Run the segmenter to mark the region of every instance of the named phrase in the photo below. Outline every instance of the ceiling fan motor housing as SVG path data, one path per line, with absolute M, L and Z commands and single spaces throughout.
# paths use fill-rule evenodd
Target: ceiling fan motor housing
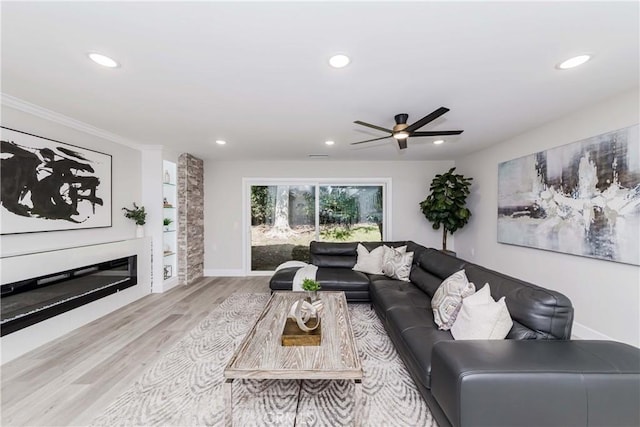
M 404 113 L 400 113 L 400 114 L 395 115 L 395 121 L 397 125 L 404 124 L 406 124 L 408 118 L 408 114 Z
M 408 118 L 408 114 L 402 113 L 395 115 L 396 124 L 393 128 L 393 132 L 392 136 L 397 139 L 403 139 L 408 137 L 410 135 L 406 132 L 402 132 L 409 126 L 406 123 Z
M 405 113 L 401 113 L 394 116 L 396 124 L 393 128 L 393 132 L 392 136 L 397 139 L 403 139 L 408 137 L 410 135 L 406 132 L 402 132 L 409 126 L 406 123 L 409 115 Z

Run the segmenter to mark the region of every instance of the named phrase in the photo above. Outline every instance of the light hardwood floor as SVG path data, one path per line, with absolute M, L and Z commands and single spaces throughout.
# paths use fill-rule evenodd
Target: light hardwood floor
M 193 328 L 231 294 L 241 292 L 269 292 L 268 277 L 244 277 L 240 278 L 205 278 L 192 285 L 177 287 L 163 294 L 152 294 L 76 330 L 1 367 L 1 426 L 54 426 L 87 425 L 135 381 L 141 372 Z

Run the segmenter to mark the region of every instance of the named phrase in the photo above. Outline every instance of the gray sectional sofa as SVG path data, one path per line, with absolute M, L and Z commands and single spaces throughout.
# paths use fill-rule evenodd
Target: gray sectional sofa
M 582 341 L 570 340 L 573 317 L 573 308 L 569 299 L 560 293 L 531 284 L 410 241 L 383 243 L 395 247 L 405 245 L 414 255 L 409 282 L 354 271 L 357 243 L 336 243 L 314 242 L 310 243 L 311 263 L 318 266 L 317 279 L 324 290 L 343 290 L 349 302 L 369 302 L 381 320 L 406 367 L 440 427 L 461 426 L 640 426 L 640 349 L 624 344 L 606 341 Z M 492 297 L 496 300 L 504 296 L 514 325 L 505 340 L 455 341 L 449 331 L 439 330 L 433 319 L 431 299 L 442 281 L 463 268 L 468 278 L 479 288 L 485 283 L 490 283 Z M 297 267 L 277 271 L 269 282 L 272 290 L 289 290 Z M 370 251 L 384 242 L 361 242 Z

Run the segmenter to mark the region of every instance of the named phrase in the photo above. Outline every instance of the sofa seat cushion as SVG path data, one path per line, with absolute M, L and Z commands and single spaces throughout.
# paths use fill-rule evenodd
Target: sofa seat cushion
M 440 331 L 429 313 L 417 307 L 397 306 L 387 311 L 387 325 L 389 333 L 412 376 L 428 389 L 431 387 L 431 363 L 432 351 L 435 344 L 441 341 L 452 341 L 453 339 L 449 331 Z
M 371 282 L 370 294 L 373 305 L 383 321 L 391 339 L 414 379 L 420 382 L 426 388 L 430 388 L 431 354 L 434 344 L 443 340 L 454 340 L 449 331 L 440 331 L 432 318 L 431 299 L 413 284 L 397 280 L 384 280 L 377 278 Z
M 418 307 L 426 312 L 431 312 L 431 299 L 423 292 L 411 283 L 398 280 L 390 279 L 385 276 L 371 276 L 371 284 L 369 288 L 370 296 L 376 310 L 385 320 L 387 311 L 396 306 L 404 306 L 408 305 Z
M 320 284 L 322 290 L 331 291 L 331 290 L 368 291 L 369 289 L 369 279 L 367 275 L 361 272 L 351 270 L 351 269 L 336 267 L 319 267 L 316 275 L 316 279 Z
M 316 274 L 316 279 L 320 284 L 322 290 L 330 291 L 334 290 L 353 291 L 361 291 L 368 292 L 369 286 L 369 279 L 367 275 L 363 273 L 344 268 L 324 267 L 319 267 Z M 300 267 L 288 267 L 279 270 L 270 278 L 270 290 L 291 290 L 294 277 Z

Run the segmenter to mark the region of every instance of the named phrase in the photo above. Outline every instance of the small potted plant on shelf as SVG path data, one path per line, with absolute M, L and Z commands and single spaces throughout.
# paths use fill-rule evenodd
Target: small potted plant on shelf
M 136 231 L 136 237 L 143 237 L 144 233 L 142 226 L 146 223 L 146 214 L 144 206 L 139 207 L 134 201 L 133 205 L 133 209 L 129 209 L 125 207 L 121 209 L 125 211 L 125 216 L 126 218 L 134 220 L 137 226 Z
M 172 222 L 173 224 L 173 220 L 169 218 L 164 218 L 163 220 L 163 224 L 165 228 L 165 231 L 169 231 L 169 227 Z
M 309 278 L 304 278 L 302 284 L 302 288 L 306 291 L 309 298 L 312 303 L 318 299 L 317 293 L 321 288 L 319 282 Z

